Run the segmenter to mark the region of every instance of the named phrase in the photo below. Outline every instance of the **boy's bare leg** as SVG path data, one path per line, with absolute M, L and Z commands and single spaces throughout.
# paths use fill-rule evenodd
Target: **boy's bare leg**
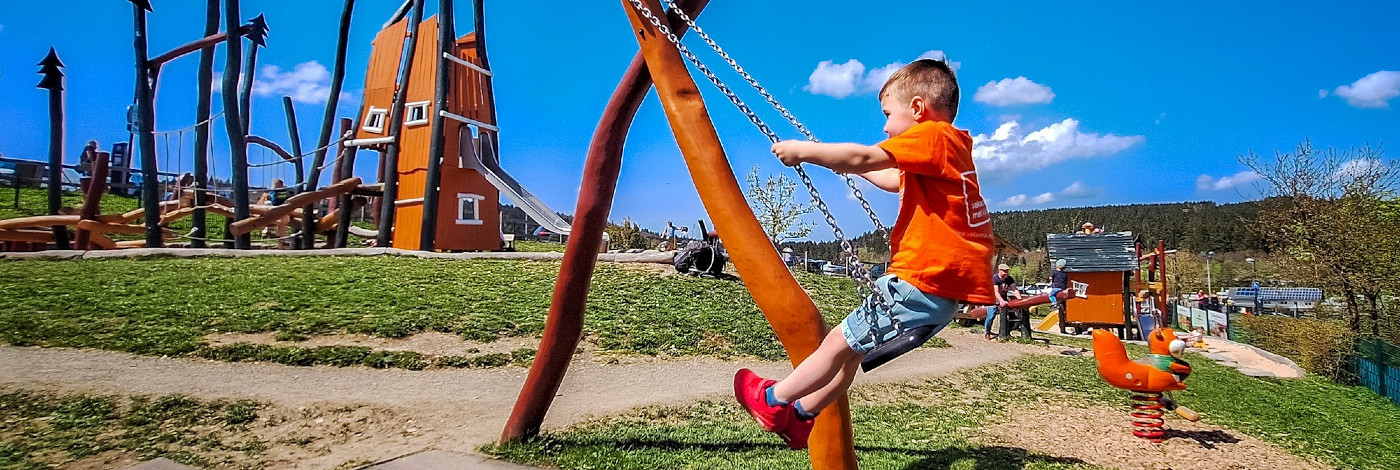
M 783 402 L 790 402 L 804 397 L 804 408 L 816 412 L 832 402 L 841 394 L 854 378 L 856 366 L 860 364 L 862 356 L 851 349 L 839 327 L 832 330 L 825 338 L 814 353 L 797 366 L 786 378 L 774 385 L 773 391 L 774 397 Z
M 839 371 L 838 375 L 830 383 L 814 392 L 799 398 L 802 409 L 814 414 L 820 412 L 840 398 L 844 397 L 855 377 L 863 358 L 855 354 Z

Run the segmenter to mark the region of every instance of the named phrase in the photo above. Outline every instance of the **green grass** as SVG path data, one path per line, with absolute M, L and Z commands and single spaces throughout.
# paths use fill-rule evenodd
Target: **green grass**
M 109 451 L 122 451 L 143 460 L 162 456 L 186 464 L 200 466 L 231 465 L 256 461 L 267 445 L 248 432 L 246 425 L 257 419 L 260 405 L 249 401 L 200 401 L 178 395 L 123 398 L 85 395 L 65 396 L 37 393 L 16 392 L 0 395 L 0 468 L 22 470 L 52 468 Z
M 856 451 L 863 468 L 928 469 L 1010 469 L 1091 468 L 1082 462 L 1033 454 L 1016 447 L 987 447 L 972 443 L 982 427 L 1008 419 L 1007 410 L 1047 401 L 1126 407 L 1128 393 L 1106 386 L 1096 373 L 1093 358 L 1033 355 L 923 383 L 861 387 L 852 392 Z M 1230 427 L 1301 454 L 1316 457 L 1343 468 L 1400 468 L 1400 440 L 1393 439 L 1394 430 L 1400 429 L 1400 407 L 1363 388 L 1337 385 L 1319 377 L 1291 380 L 1252 378 L 1193 354 L 1187 357 L 1195 367 L 1188 391 L 1177 395 L 1180 402 L 1203 414 L 1208 424 Z M 737 406 L 725 400 L 678 407 L 651 408 L 621 416 L 599 418 L 525 442 L 483 448 L 486 452 L 512 461 L 570 469 L 712 468 L 779 469 L 808 467 L 807 453 L 787 451 L 774 436 L 761 432 Z M 1142 354 L 1140 348 L 1129 353 L 1135 357 Z
M 559 252 L 561 253 L 565 251 L 566 245 L 560 243 L 528 240 L 518 240 L 513 243 L 517 252 Z
M 288 339 L 342 332 L 401 337 L 424 331 L 440 331 L 487 343 L 503 337 L 538 335 L 542 330 L 559 263 L 510 260 L 439 260 L 404 257 L 207 258 L 185 259 L 155 257 L 139 259 L 0 260 L 0 341 L 8 344 L 97 348 L 153 355 L 185 355 L 205 348 L 204 335 L 222 332 L 252 333 L 271 332 Z M 657 355 L 750 356 L 776 360 L 785 357 L 781 347 L 741 282 L 661 275 L 605 262 L 599 265 L 591 288 L 584 333 L 603 351 Z M 857 302 L 851 280 L 798 274 L 829 322 L 842 318 Z M 299 362 L 295 354 L 286 361 Z

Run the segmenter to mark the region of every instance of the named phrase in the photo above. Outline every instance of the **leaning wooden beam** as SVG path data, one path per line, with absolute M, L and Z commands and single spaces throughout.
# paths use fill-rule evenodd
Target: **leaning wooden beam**
M 214 204 L 203 206 L 188 207 L 167 213 L 161 217 L 160 225 L 167 226 L 174 221 L 191 216 L 198 211 L 202 210 L 208 213 L 212 213 L 229 218 L 233 217 L 233 212 L 230 207 Z
M 117 248 L 117 245 L 115 241 L 103 234 L 97 233 L 89 232 L 89 241 L 90 245 L 97 249 L 109 250 Z
M 656 84 L 657 93 L 703 203 L 748 290 L 774 330 L 795 366 L 817 349 L 828 329 L 819 311 L 786 267 L 751 211 L 724 152 L 698 89 L 690 77 L 685 61 L 672 43 L 627 0 L 622 0 Z M 811 438 L 809 452 L 813 469 L 857 469 L 847 398 L 843 397 L 819 416 Z M 642 0 L 652 12 L 662 12 L 659 0 Z
M 332 76 L 315 155 L 309 171 L 307 186 L 301 189 L 305 191 L 315 190 L 320 181 L 321 171 L 330 143 L 331 132 L 335 122 L 335 117 L 343 84 L 348 44 L 348 38 L 355 0 L 346 0 L 342 12 L 339 28 L 336 53 L 332 68 Z M 303 209 L 306 215 L 302 219 L 303 232 L 308 231 L 315 222 L 312 211 Z M 308 250 L 315 247 L 315 237 L 311 236 L 303 239 L 303 247 Z M 342 173 L 336 175 L 334 180 L 338 181 L 351 175 Z M 337 169 L 341 167 L 341 162 L 337 162 Z M 340 135 L 347 134 L 343 129 Z
M 0 220 L 0 229 L 14 229 L 76 225 L 80 219 L 80 215 L 48 215 L 44 216 L 35 216 Z
M 107 192 L 107 182 L 110 158 L 110 153 L 97 151 L 93 163 L 93 170 L 88 186 L 80 216 L 83 220 L 93 220 L 98 215 L 102 195 Z M 89 245 L 90 239 L 90 232 L 83 230 L 77 232 L 75 245 L 77 249 L 92 249 Z
M 147 229 L 143 226 L 119 224 L 112 224 L 104 223 L 93 220 L 81 220 L 75 225 L 80 229 L 98 233 L 145 234 Z M 177 236 L 176 233 L 167 229 L 161 229 L 162 238 L 171 238 Z
M 18 229 L 0 229 L 0 241 L 38 243 L 42 243 L 46 244 L 52 242 L 54 237 L 54 231 L 50 230 Z
M 136 209 L 123 214 L 116 214 L 98 215 L 92 219 L 106 223 L 113 223 L 128 224 L 144 216 L 144 208 L 140 209 Z
M 279 145 L 262 137 L 254 135 L 248 135 L 245 137 L 247 144 L 254 144 L 262 146 L 270 150 L 286 161 L 293 161 L 294 159 L 293 155 Z
M 239 236 L 250 233 L 254 230 L 274 224 L 279 220 L 291 215 L 302 206 L 326 198 L 348 192 L 359 186 L 362 181 L 357 177 L 348 179 L 315 191 L 298 194 L 288 199 L 284 204 L 273 208 L 255 218 L 240 220 L 230 224 L 231 233 Z
M 613 93 L 594 132 L 587 156 L 571 233 L 555 285 L 543 335 L 534 361 L 501 436 L 501 442 L 518 440 L 537 434 L 566 372 L 581 336 L 588 290 L 597 258 L 596 248 L 601 242 L 614 196 L 620 170 L 623 145 L 635 113 L 653 84 L 642 54 L 638 52 Z M 698 14 L 708 0 L 684 0 L 679 6 L 694 15 Z M 673 18 L 670 24 L 683 34 L 685 24 Z M 477 18 L 482 15 L 477 3 Z
M 384 173 L 385 203 L 381 204 L 380 223 L 380 232 L 376 242 L 380 247 L 391 247 L 393 230 L 397 209 L 394 203 L 398 199 L 399 169 L 398 161 L 401 150 L 400 138 L 403 127 L 403 115 L 417 48 L 418 35 L 423 16 L 424 0 L 413 0 L 412 18 L 408 25 L 408 36 L 404 54 L 402 58 L 396 83 L 397 87 L 394 100 L 389 113 L 388 129 L 389 135 L 393 140 L 384 153 Z

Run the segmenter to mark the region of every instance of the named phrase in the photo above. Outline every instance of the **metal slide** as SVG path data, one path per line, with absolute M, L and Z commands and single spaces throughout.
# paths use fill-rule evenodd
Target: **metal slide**
M 483 139 L 472 137 L 467 127 L 463 126 L 462 140 L 470 139 L 480 145 L 460 145 L 462 162 L 467 166 L 478 171 L 501 192 L 515 202 L 528 216 L 550 232 L 567 236 L 571 229 L 570 225 L 499 166 L 494 146 L 489 133 L 481 133 L 488 138 Z M 481 158 L 482 155 L 491 155 L 493 158 Z

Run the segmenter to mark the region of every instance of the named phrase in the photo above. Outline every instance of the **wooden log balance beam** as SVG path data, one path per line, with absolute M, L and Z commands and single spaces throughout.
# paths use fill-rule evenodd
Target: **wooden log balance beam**
M 787 268 L 750 209 L 721 145 L 700 93 L 689 73 L 686 63 L 674 45 L 627 0 L 622 0 L 656 86 L 657 92 L 704 206 L 746 286 L 796 366 L 818 348 L 828 329 L 818 309 Z M 809 443 L 810 462 L 814 470 L 858 469 L 855 456 L 848 398 L 842 397 L 818 416 Z M 659 0 L 643 0 L 643 4 L 657 16 L 663 11 Z
M 50 230 L 22 229 L 0 229 L 0 241 L 38 243 L 50 243 L 54 241 L 54 232 Z
M 353 190 L 361 184 L 361 178 L 353 177 L 318 190 L 298 194 L 290 198 L 281 205 L 276 206 L 256 217 L 252 217 L 234 222 L 230 226 L 230 234 L 242 236 L 260 228 L 276 224 L 278 220 L 291 216 L 305 205 L 311 204 L 322 199 L 339 195 Z

